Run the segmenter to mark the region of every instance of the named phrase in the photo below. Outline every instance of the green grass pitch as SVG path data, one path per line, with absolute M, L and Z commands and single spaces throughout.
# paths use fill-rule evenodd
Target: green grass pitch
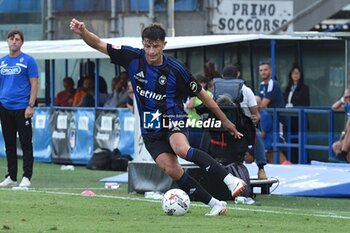
M 14 190 L 7 188 L 0 189 L 0 232 L 36 233 L 45 232 L 83 233 L 96 232 L 206 232 L 214 233 L 233 232 L 296 232 L 300 233 L 307 232 L 348 232 L 350 228 L 350 199 L 313 198 L 270 195 L 257 195 L 255 205 L 234 204 L 233 201 L 229 201 L 229 210 L 227 216 L 209 217 L 204 216 L 210 208 L 198 202 L 191 202 L 190 211 L 185 216 L 175 217 L 165 215 L 162 211 L 160 201 L 145 198 L 142 194 L 127 194 L 127 184 L 123 184 L 117 189 L 105 189 L 103 183 L 98 181 L 102 178 L 114 175 L 118 172 L 108 171 L 91 171 L 82 166 L 76 167 L 74 171 L 62 171 L 58 164 L 35 163 L 31 187 L 28 191 Z M 6 171 L 6 160 L 0 158 L 0 176 L 4 175 Z M 81 192 L 87 189 L 94 191 L 96 196 L 82 196 Z M 19 166 L 20 171 L 22 165 L 20 161 Z

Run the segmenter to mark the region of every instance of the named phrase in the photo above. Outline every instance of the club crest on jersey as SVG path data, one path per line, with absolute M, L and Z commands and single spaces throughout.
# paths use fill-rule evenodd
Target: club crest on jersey
M 197 83 L 195 81 L 191 81 L 193 82 L 190 82 L 190 89 L 194 92 L 196 92 L 198 87 Z
M 167 82 L 167 78 L 163 75 L 161 75 L 158 79 L 159 84 L 161 85 L 165 85 Z

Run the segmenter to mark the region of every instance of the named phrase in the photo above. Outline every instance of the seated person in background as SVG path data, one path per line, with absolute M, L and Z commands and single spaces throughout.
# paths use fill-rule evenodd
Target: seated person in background
M 205 78 L 206 76 L 211 82 L 213 79 L 214 78 L 221 77 L 221 76 L 220 72 L 217 71 L 215 67 L 215 63 L 211 61 L 208 61 L 204 64 L 203 69 Z
M 196 108 L 197 107 L 201 105 L 202 105 L 202 101 L 196 96 L 195 96 L 188 99 L 185 104 L 185 110 L 187 111 L 188 117 L 191 120 L 195 120 L 196 122 L 201 119 L 201 115 L 197 113 Z M 190 145 L 196 147 L 200 147 L 201 139 L 203 134 L 202 129 L 198 128 L 190 128 L 189 131 L 189 141 Z M 199 74 L 195 76 L 195 78 L 202 87 L 207 93 L 212 98 L 212 94 L 208 89 L 209 78 L 206 77 L 201 74 Z
M 127 104 L 126 104 L 129 110 L 133 113 L 134 113 L 134 105 L 133 101 L 134 95 L 132 86 L 131 81 L 128 81 L 127 86 L 128 96 L 128 100 Z
M 185 105 L 185 110 L 186 108 L 189 118 L 192 119 L 199 120 L 200 118 L 200 117 L 197 113 L 195 108 L 203 103 L 202 102 L 198 97 L 192 97 L 190 98 L 189 98 Z M 208 78 L 200 74 L 199 74 L 195 76 L 195 78 L 201 85 L 204 90 L 206 90 L 207 94 L 212 97 L 212 93 L 208 90 L 208 86 L 209 80 Z
M 336 158 L 342 161 L 346 161 L 350 163 L 350 114 L 350 88 L 347 88 L 344 92 L 344 94 L 342 98 L 334 103 L 332 106 L 332 110 L 338 112 L 346 112 L 348 118 L 344 129 L 339 140 L 333 143 L 332 147 L 335 154 L 336 154 Z
M 128 73 L 124 71 L 125 72 L 121 72 L 119 76 L 112 79 L 112 86 L 111 84 L 112 89 L 112 93 L 108 95 L 106 101 L 104 105 L 104 107 L 114 108 L 119 107 L 126 107 L 128 100 L 129 97 L 127 88 L 127 84 L 129 79 L 128 77 Z
M 63 80 L 63 84 L 64 90 L 60 92 L 56 95 L 54 105 L 57 106 L 71 107 L 73 103 L 73 98 L 76 91 L 76 90 L 74 87 L 75 84 L 73 79 L 70 77 L 65 77 Z
M 104 78 L 105 77 L 103 77 L 99 75 L 98 78 L 98 83 L 99 91 L 98 89 L 99 97 L 99 101 L 98 106 L 103 106 L 106 100 L 107 94 L 107 84 Z M 83 75 L 91 78 L 94 86 L 95 86 L 96 73 L 95 70 L 95 64 L 93 61 L 87 60 L 89 61 L 84 62 L 83 67 Z M 78 83 L 78 87 L 81 86 L 83 81 L 84 80 L 79 80 Z
M 243 83 L 242 90 L 243 99 L 240 105 L 245 115 L 251 119 L 255 126 L 259 123 L 260 117 L 259 111 L 256 100 L 255 96 L 252 90 Z M 256 130 L 254 147 L 250 150 L 255 152 L 256 162 L 258 169 L 258 179 L 262 180 L 266 180 L 267 178 L 264 168 L 267 162 L 266 159 L 265 150 L 263 146 L 263 141 L 260 130 L 257 128 Z M 227 64 L 224 68 L 222 72 L 224 79 L 240 79 L 240 72 L 237 66 L 231 64 Z
M 82 87 L 77 90 L 73 98 L 73 102 L 72 106 L 77 107 L 90 107 L 94 106 L 94 101 L 92 106 L 89 106 L 92 104 L 91 101 L 91 96 L 93 99 L 94 93 L 94 89 L 92 79 L 88 77 L 83 77 L 83 82 Z M 89 95 L 88 97 L 84 98 L 86 97 L 84 96 Z M 90 99 L 89 101 L 87 100 Z M 84 103 L 83 102 L 84 99 Z
M 264 143 L 266 154 L 267 159 L 269 163 L 273 163 L 274 161 L 274 153 L 272 145 L 273 141 L 273 129 L 272 118 L 268 112 L 263 108 L 261 106 L 261 97 L 257 96 L 256 97 L 256 101 L 258 105 L 260 113 L 260 120 L 261 134 L 264 141 Z M 288 161 L 285 155 L 282 150 L 279 150 L 279 158 L 280 164 L 284 165 L 288 165 L 293 164 L 289 161 Z M 281 143 L 283 139 L 284 138 L 279 137 Z

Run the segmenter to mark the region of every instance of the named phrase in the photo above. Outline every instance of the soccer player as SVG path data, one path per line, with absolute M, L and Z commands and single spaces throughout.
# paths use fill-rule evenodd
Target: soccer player
M 183 101 L 187 96 L 198 96 L 208 108 L 212 110 L 221 121 L 223 126 L 235 137 L 239 138 L 243 136 L 209 96 L 201 87 L 184 65 L 173 58 L 163 54 L 163 50 L 166 45 L 165 36 L 165 31 L 160 24 L 153 24 L 143 29 L 142 34 L 143 49 L 134 48 L 129 46 L 108 44 L 87 29 L 84 23 L 72 18 L 69 29 L 81 36 L 85 43 L 97 50 L 110 56 L 112 63 L 120 65 L 126 69 L 132 84 L 140 117 L 141 132 L 147 149 L 159 167 L 177 183 L 179 187 L 211 207 L 211 211 L 206 215 L 213 216 L 227 214 L 226 202 L 220 201 L 213 197 L 196 181 L 183 170 L 178 161 L 176 155 L 194 163 L 222 181 L 227 185 L 234 198 L 240 194 L 246 186 L 244 181 L 232 175 L 208 154 L 189 145 L 186 128 L 178 126 L 170 127 L 159 127 L 155 120 L 161 117 L 168 122 L 175 122 L 186 121 L 187 115 L 184 110 Z

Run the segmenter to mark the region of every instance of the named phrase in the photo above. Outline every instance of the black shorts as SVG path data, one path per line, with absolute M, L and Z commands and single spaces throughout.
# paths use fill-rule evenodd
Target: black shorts
M 164 130 L 160 132 L 155 133 L 151 133 L 142 135 L 145 146 L 148 151 L 154 160 L 162 153 L 170 153 L 175 154 L 175 153 L 171 147 L 169 140 L 170 136 L 174 133 L 178 132 L 182 133 L 187 137 L 188 137 L 188 133 L 187 129 L 181 128 L 176 127 L 171 130 Z

